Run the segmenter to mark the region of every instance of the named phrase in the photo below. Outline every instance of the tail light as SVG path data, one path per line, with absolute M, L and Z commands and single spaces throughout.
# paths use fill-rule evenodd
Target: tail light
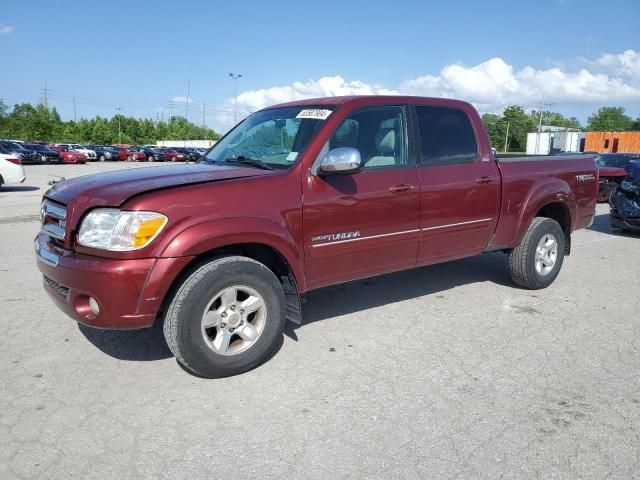
M 21 165 L 21 160 L 17 158 L 7 158 L 6 160 L 11 163 L 15 164 L 16 165 Z

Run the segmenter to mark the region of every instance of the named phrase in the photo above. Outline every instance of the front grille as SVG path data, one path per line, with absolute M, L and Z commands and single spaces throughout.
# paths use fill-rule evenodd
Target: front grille
M 43 274 L 43 278 L 45 282 L 48 286 L 54 290 L 59 294 L 64 297 L 67 297 L 69 293 L 69 288 L 62 285 L 50 278 Z
M 41 214 L 42 230 L 52 237 L 59 240 L 64 241 L 66 228 L 66 206 L 55 204 L 48 200 L 45 200 L 42 205 L 41 210 Z

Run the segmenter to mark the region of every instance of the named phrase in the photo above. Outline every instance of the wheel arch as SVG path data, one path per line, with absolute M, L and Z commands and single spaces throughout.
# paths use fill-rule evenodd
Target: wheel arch
M 546 204 L 539 209 L 534 218 L 537 217 L 543 217 L 555 220 L 561 227 L 563 231 L 565 240 L 565 254 L 569 256 L 571 249 L 571 240 L 572 222 L 570 210 L 566 203 L 557 201 L 555 202 L 551 202 Z
M 158 313 L 163 314 L 182 283 L 196 270 L 203 265 L 218 258 L 230 256 L 238 256 L 250 258 L 266 266 L 276 277 L 282 285 L 285 294 L 287 319 L 296 323 L 301 323 L 301 291 L 293 268 L 285 256 L 273 246 L 263 243 L 237 243 L 220 246 L 203 252 L 197 255 L 183 267 L 174 279 L 165 294 Z
M 571 240 L 571 233 L 575 224 L 576 212 L 575 197 L 569 185 L 565 182 L 559 179 L 555 179 L 555 181 L 542 184 L 537 189 L 533 189 L 528 197 L 524 208 L 522 208 L 517 231 L 515 237 L 514 246 L 520 245 L 532 221 L 537 217 L 543 217 L 550 218 L 558 222 L 563 230 L 565 238 L 565 252 L 568 256 L 570 252 Z
M 193 257 L 191 261 L 185 265 L 171 283 L 162 303 L 164 308 L 182 281 L 202 264 L 223 256 L 243 256 L 258 261 L 271 270 L 283 286 L 287 301 L 287 319 L 299 323 L 301 319 L 300 298 L 307 288 L 303 265 L 303 257 L 290 233 L 280 225 L 270 220 L 258 218 L 235 217 L 196 224 L 183 230 L 168 241 L 162 252 L 161 257 Z

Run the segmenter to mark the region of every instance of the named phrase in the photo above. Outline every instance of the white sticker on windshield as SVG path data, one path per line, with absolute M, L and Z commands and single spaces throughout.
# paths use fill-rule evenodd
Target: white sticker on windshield
M 291 162 L 295 161 L 298 155 L 298 152 L 293 151 L 289 153 L 286 158 L 287 161 Z
M 325 120 L 332 112 L 332 110 L 324 109 L 303 109 L 295 118 L 304 119 L 312 119 Z

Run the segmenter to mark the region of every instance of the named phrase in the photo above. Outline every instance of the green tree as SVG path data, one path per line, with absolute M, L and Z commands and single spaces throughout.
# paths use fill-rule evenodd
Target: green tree
M 550 126 L 562 127 L 574 129 L 582 129 L 579 120 L 575 117 L 567 118 L 558 112 L 544 111 L 542 113 L 542 124 Z M 534 118 L 536 124 L 538 124 L 540 117 L 539 118 L 540 112 L 533 110 L 530 115 Z
M 119 139 L 119 127 L 121 133 L 120 138 L 122 143 L 137 144 L 150 144 L 162 139 L 210 139 L 215 140 L 220 137 L 214 130 L 196 125 L 181 117 L 174 117 L 168 122 L 155 122 L 149 118 L 138 119 L 118 114 L 110 119 L 99 117 L 88 119 L 83 118 L 76 122 L 72 121 L 63 122 L 55 108 L 49 109 L 42 105 L 33 106 L 27 103 L 17 104 L 11 109 L 0 99 L 0 137 L 7 137 L 25 140 L 41 140 L 53 142 L 70 142 L 104 144 L 117 143 Z
M 113 136 L 113 132 L 110 128 L 109 122 L 107 120 L 100 117 L 97 117 L 94 122 L 91 134 L 91 143 L 102 145 L 111 144 L 116 142 L 118 140 Z
M 632 130 L 634 126 L 632 118 L 625 114 L 625 109 L 622 107 L 600 107 L 597 112 L 588 118 L 587 129 L 591 131 L 619 131 Z
M 509 124 L 508 146 L 507 151 L 518 152 L 522 152 L 526 151 L 526 147 L 527 133 L 537 131 L 537 125 L 534 118 L 526 113 L 522 106 L 513 105 L 506 108 L 503 113 L 503 120 Z
M 497 150 L 503 151 L 507 132 L 507 121 L 500 115 L 487 113 L 487 114 L 482 115 L 482 119 L 488 134 L 491 146 Z

